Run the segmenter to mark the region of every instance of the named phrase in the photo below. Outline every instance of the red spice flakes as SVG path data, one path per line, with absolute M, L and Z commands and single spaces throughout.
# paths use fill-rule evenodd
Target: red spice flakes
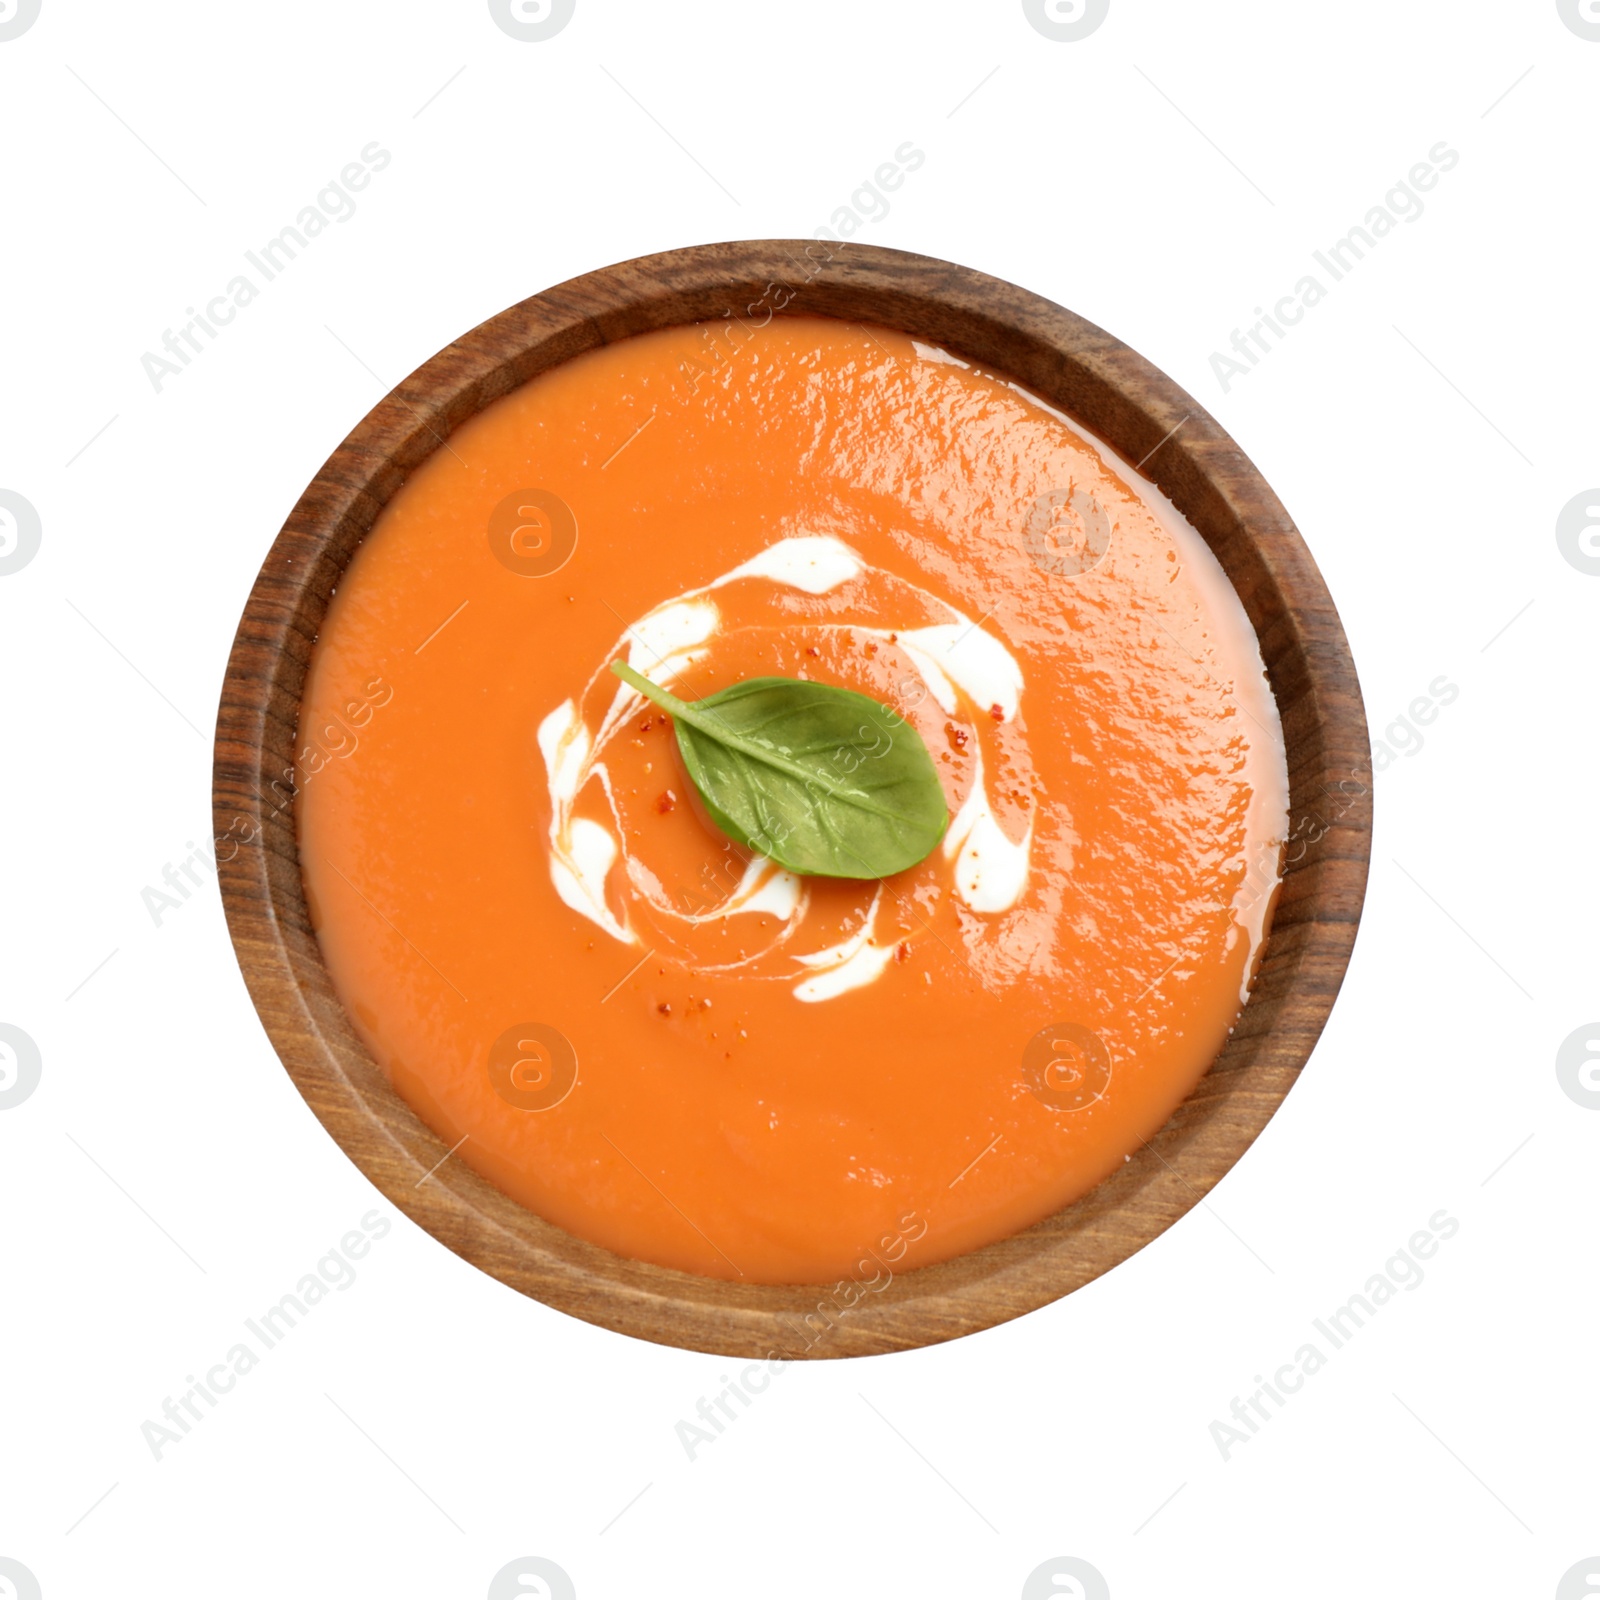
M 659 813 L 664 815 L 672 811 L 676 804 L 676 798 L 674 792 L 669 789 L 663 792 L 656 801 L 656 808 Z
M 970 735 L 968 730 L 951 722 L 947 722 L 945 730 L 948 738 L 955 749 L 960 750 L 964 748 L 969 741 Z
M 651 715 L 646 715 L 638 725 L 638 730 L 640 734 L 644 734 L 650 731 L 656 719 Z
M 1002 724 L 1005 720 L 1005 712 L 1000 704 L 996 703 L 990 706 L 990 714 L 994 721 Z
M 657 1007 L 658 1013 L 664 1016 L 670 1016 L 672 1013 L 672 1008 L 670 1002 L 660 1002 Z
M 869 658 L 874 657 L 877 653 L 878 647 L 876 642 L 869 639 L 864 646 L 864 652 Z
M 813 657 L 818 657 L 820 653 L 816 647 L 812 646 L 806 646 L 806 655 Z
M 895 955 L 895 960 L 900 963 L 904 963 L 909 959 L 910 953 L 909 944 L 903 941 L 896 946 Z

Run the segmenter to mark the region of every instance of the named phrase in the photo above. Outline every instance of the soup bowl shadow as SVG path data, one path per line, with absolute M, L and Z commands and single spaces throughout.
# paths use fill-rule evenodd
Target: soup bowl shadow
M 405 379 L 362 420 L 309 485 L 276 538 L 249 596 L 226 670 L 214 742 L 213 803 L 220 887 L 237 959 L 263 1025 L 297 1088 L 342 1150 L 393 1204 L 452 1251 L 513 1288 L 590 1323 L 669 1345 L 751 1359 L 846 1357 L 913 1348 L 985 1329 L 1055 1301 L 1126 1259 L 1194 1208 L 1247 1150 L 1296 1082 L 1332 1009 L 1355 939 L 1367 879 L 1372 810 L 1369 744 L 1360 689 L 1341 623 L 1315 564 L 1284 508 L 1236 443 L 1180 386 L 1111 335 L 1036 294 L 957 265 L 882 248 L 813 241 L 752 241 L 697 246 L 615 265 L 538 293 L 465 334 Z M 623 1258 L 547 1223 L 461 1163 L 397 1093 L 356 1034 L 334 990 L 309 918 L 297 849 L 293 799 L 297 724 L 308 663 L 334 588 L 356 548 L 412 470 L 447 442 L 452 431 L 520 384 L 591 348 L 663 326 L 736 317 L 750 326 L 777 312 L 823 315 L 901 329 L 1017 382 L 1073 418 L 1155 482 L 1197 528 L 1231 580 L 1256 631 L 1285 734 L 1291 820 L 1278 896 L 1254 987 L 1225 1048 L 1161 1130 L 1093 1191 L 1024 1231 L 943 1263 L 898 1273 L 890 1260 L 866 1282 L 778 1286 L 717 1281 Z

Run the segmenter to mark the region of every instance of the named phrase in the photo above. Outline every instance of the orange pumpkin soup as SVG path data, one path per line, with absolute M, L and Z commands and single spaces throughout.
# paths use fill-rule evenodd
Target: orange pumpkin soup
M 625 1256 L 743 1282 L 826 1282 L 930 1263 L 1015 1232 L 1086 1192 L 1163 1124 L 1222 1047 L 1252 978 L 1277 881 L 1288 791 L 1277 714 L 1244 610 L 1202 540 L 1151 484 L 1035 396 L 902 334 L 815 318 L 775 318 L 763 327 L 670 328 L 587 353 L 513 391 L 456 431 L 396 493 L 339 583 L 309 669 L 299 739 L 297 819 L 307 898 L 330 973 L 355 1026 L 398 1090 L 461 1160 L 549 1221 Z M 619 658 L 685 701 L 772 674 L 859 690 L 913 725 L 932 754 L 952 821 L 921 864 L 881 880 L 793 874 L 720 833 L 687 776 L 670 719 L 607 670 Z

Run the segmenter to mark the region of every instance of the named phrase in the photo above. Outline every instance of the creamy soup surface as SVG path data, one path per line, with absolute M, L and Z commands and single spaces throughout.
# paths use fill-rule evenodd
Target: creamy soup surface
M 1217 1055 L 1249 989 L 1277 883 L 1288 800 L 1281 731 L 1254 635 L 1235 594 L 1199 536 L 1147 480 L 1035 396 L 901 333 L 822 319 L 777 317 L 763 327 L 670 328 L 587 353 L 515 390 L 452 434 L 392 499 L 342 579 L 313 654 L 299 733 L 297 818 L 306 895 L 336 990 L 375 1059 L 454 1155 L 550 1222 L 625 1256 L 734 1281 L 824 1283 L 928 1264 L 1013 1233 L 1085 1193 L 1160 1127 Z M 710 820 L 684 771 L 671 722 L 608 671 L 619 658 L 688 701 L 756 675 L 804 678 L 860 690 L 915 726 L 935 759 L 952 822 L 922 864 L 879 882 L 796 876 L 732 843 Z

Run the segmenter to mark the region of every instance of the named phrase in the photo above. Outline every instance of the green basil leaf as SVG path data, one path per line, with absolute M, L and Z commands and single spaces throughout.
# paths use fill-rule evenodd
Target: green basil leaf
M 943 836 L 950 820 L 938 774 L 922 737 L 899 714 L 869 697 L 838 686 L 778 677 L 751 678 L 696 702 L 684 702 L 623 663 L 614 662 L 612 672 L 673 717 L 682 760 L 711 817 L 728 836 L 797 873 L 872 880 L 913 867 L 928 856 Z

